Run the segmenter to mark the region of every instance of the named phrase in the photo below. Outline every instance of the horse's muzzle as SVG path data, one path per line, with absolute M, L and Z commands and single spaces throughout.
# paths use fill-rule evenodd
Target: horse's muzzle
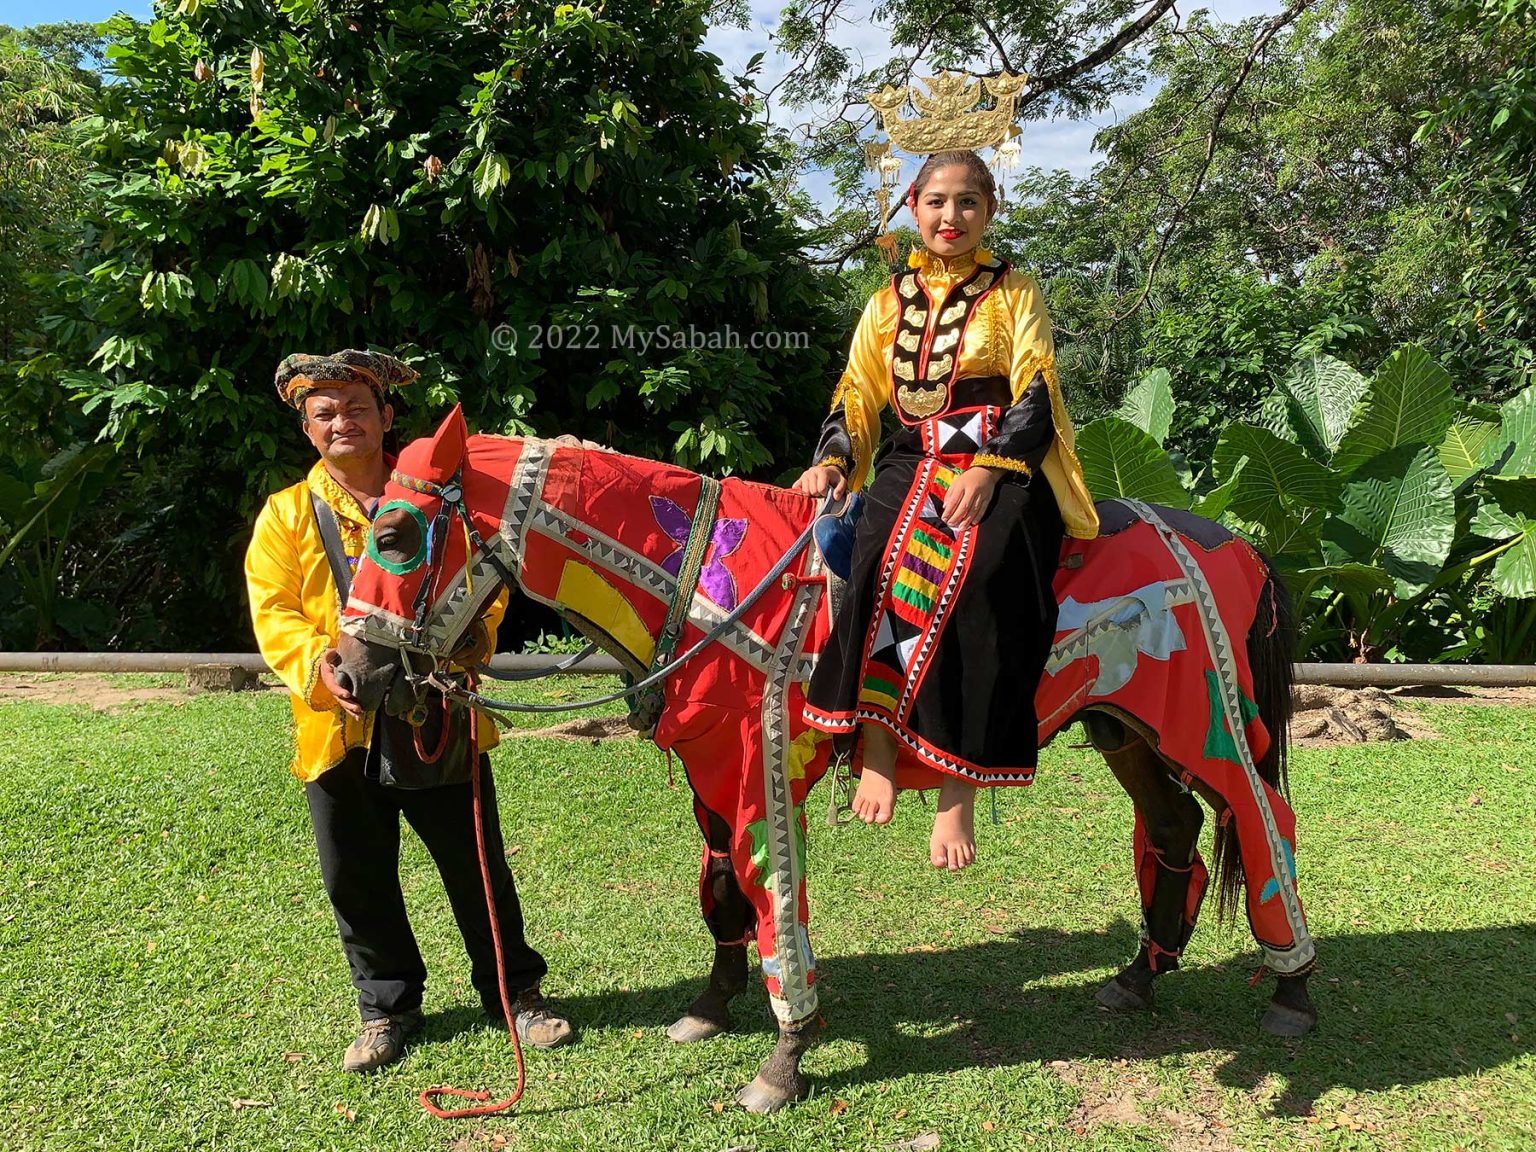
M 405 714 L 414 702 L 408 687 L 399 673 L 401 669 L 399 653 L 390 647 L 371 641 L 363 640 L 343 632 L 336 645 L 341 661 L 334 674 L 340 686 L 352 692 L 362 707 L 371 712 L 385 706 L 391 714 Z

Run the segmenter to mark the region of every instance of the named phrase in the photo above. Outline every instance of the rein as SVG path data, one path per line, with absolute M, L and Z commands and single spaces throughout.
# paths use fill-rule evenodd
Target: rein
M 435 688 L 451 699 L 492 712 L 519 714 L 547 714 L 579 711 L 638 696 L 656 689 L 703 650 L 726 634 L 785 573 L 813 538 L 815 516 L 760 582 L 717 624 L 680 656 L 670 658 L 681 636 L 713 526 L 720 490 L 720 482 L 704 477 L 700 501 L 685 552 L 685 564 L 679 572 L 662 635 L 658 637 L 651 671 L 643 678 L 615 692 L 582 701 L 558 704 L 527 704 L 491 698 L 455 680 L 438 667 L 438 657 L 420 646 L 436 574 L 433 567 L 444 554 L 432 543 L 454 514 L 460 518 L 472 549 L 466 560 L 466 571 L 474 549 L 486 557 L 508 588 L 519 587 L 515 576 L 488 546 L 472 521 L 463 497 L 460 471 L 442 485 L 393 470 L 390 478 L 407 489 L 438 498 L 442 504 L 429 530 L 427 570 L 413 606 L 412 647 L 432 657 L 433 667 L 423 675 L 412 671 L 409 660 L 402 660 L 402 671 L 411 686 Z M 581 653 L 532 672 L 495 675 L 500 680 L 534 680 L 574 667 L 597 649 L 590 643 Z M 829 494 L 822 510 L 831 505 Z

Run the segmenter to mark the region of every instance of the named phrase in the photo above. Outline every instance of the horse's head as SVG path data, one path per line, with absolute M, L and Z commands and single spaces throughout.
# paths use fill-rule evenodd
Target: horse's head
M 403 714 L 415 703 L 414 693 L 400 671 L 423 675 L 446 663 L 466 631 L 501 586 L 493 575 L 467 569 L 472 553 L 464 493 L 468 432 L 461 408 L 455 407 L 432 436 L 413 442 L 400 455 L 371 528 L 364 557 L 358 563 L 337 646 L 343 661 L 337 674 L 370 711 L 385 703 L 391 713 Z

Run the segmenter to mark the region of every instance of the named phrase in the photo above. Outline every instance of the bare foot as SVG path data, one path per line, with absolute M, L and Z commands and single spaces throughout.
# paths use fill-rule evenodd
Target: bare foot
M 946 776 L 940 792 L 930 843 L 930 860 L 934 867 L 957 872 L 973 863 L 976 857 L 974 838 L 974 803 L 976 788 L 952 776 Z
M 851 805 L 853 813 L 868 824 L 886 824 L 893 818 L 896 794 L 895 779 L 896 744 L 894 736 L 880 724 L 864 723 L 862 731 L 864 745 L 860 781 Z

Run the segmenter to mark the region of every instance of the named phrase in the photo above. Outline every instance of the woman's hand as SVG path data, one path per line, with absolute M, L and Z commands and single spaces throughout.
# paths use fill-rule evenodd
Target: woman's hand
M 830 493 L 834 499 L 842 498 L 846 490 L 848 480 L 841 469 L 831 465 L 820 465 L 807 468 L 791 487 L 795 490 L 812 497 L 822 497 Z
M 948 490 L 942 512 L 944 522 L 952 529 L 957 532 L 980 523 L 986 512 L 999 479 L 999 472 L 986 466 L 968 468 L 960 474 Z

